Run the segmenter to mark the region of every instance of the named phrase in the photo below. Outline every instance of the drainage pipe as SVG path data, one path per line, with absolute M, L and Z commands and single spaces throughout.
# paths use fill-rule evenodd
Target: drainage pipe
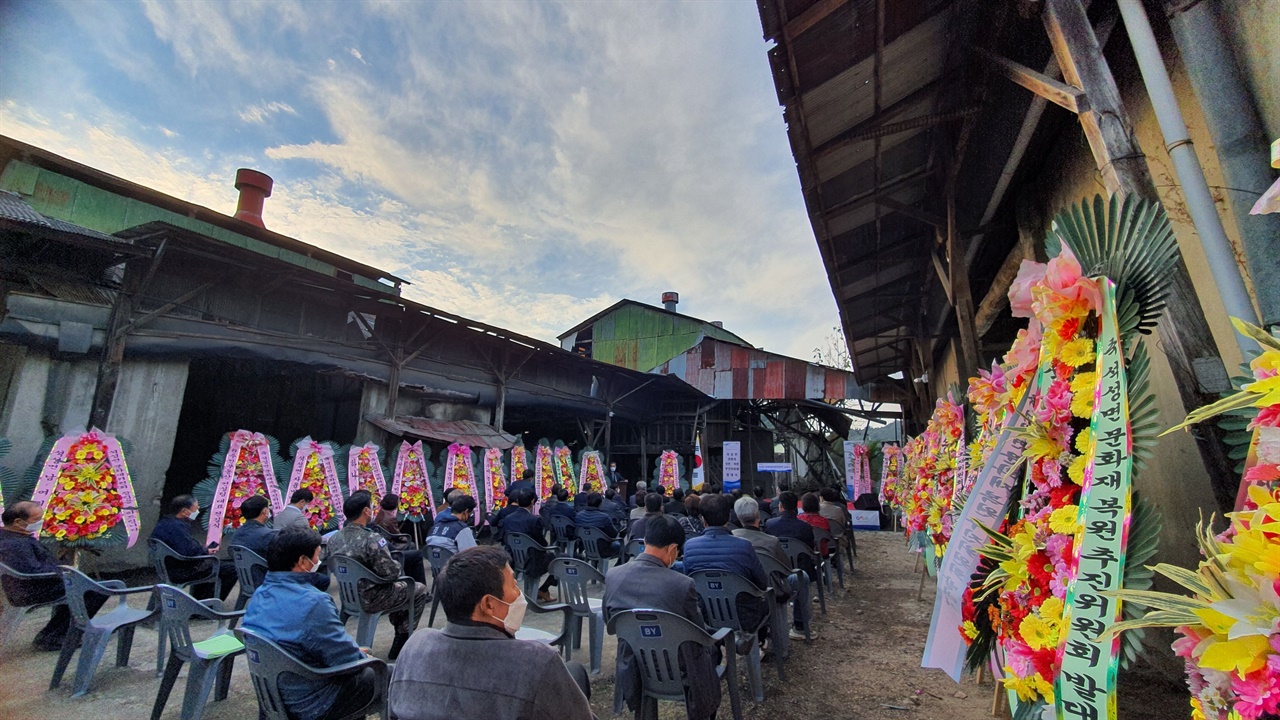
M 1180 185 L 1195 228 L 1199 236 L 1214 280 L 1227 313 L 1231 316 L 1257 324 L 1257 315 L 1247 291 L 1233 250 L 1227 237 L 1174 95 L 1170 80 L 1141 0 L 1118 0 L 1118 5 Z M 1237 342 L 1245 359 L 1260 350 L 1254 341 L 1236 333 Z

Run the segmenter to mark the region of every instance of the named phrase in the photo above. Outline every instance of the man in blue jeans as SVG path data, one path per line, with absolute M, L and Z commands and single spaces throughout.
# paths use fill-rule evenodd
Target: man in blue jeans
M 288 528 L 275 535 L 268 547 L 268 574 L 248 603 L 243 620 L 244 628 L 275 643 L 303 663 L 316 668 L 334 667 L 362 659 L 369 650 L 359 647 L 346 631 L 332 597 L 313 586 L 311 575 L 320 562 L 321 536 L 311 529 Z M 313 681 L 287 675 L 280 678 L 281 696 L 291 717 L 329 720 L 348 717 L 368 705 L 376 690 L 373 669 L 365 668 L 361 673 L 334 681 Z

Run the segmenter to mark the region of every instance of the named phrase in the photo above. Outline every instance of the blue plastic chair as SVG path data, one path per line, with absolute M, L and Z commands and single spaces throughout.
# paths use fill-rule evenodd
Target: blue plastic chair
M 535 574 L 530 571 L 531 556 L 534 552 L 538 552 L 553 555 L 557 552 L 555 548 L 540 545 L 527 535 L 520 533 L 507 533 L 505 539 L 506 546 L 512 558 L 512 569 L 521 578 L 524 594 L 529 597 L 535 597 L 538 584 L 542 574 Z
M 159 720 L 184 663 L 189 666 L 181 716 L 182 720 L 200 720 L 210 691 L 216 687 L 215 701 L 224 700 L 228 693 L 235 656 L 243 654 L 245 648 L 228 627 L 244 615 L 243 609 L 225 613 L 211 608 L 204 602 L 198 601 L 175 587 L 161 584 L 156 586 L 160 601 L 161 631 L 168 637 L 170 652 L 150 720 Z M 216 621 L 216 628 L 210 636 L 200 641 L 193 641 L 190 631 L 191 618 Z
M 192 556 L 181 555 L 162 541 L 152 538 L 148 542 L 149 556 L 161 584 L 165 584 L 188 591 L 194 585 L 213 582 L 212 598 L 221 598 L 220 559 L 212 555 Z M 172 569 L 169 563 L 208 564 L 208 571 L 183 581 L 176 581 L 171 576 Z M 166 637 L 161 632 L 157 653 L 157 673 L 159 673 L 165 656 Z
M 728 628 L 738 632 L 736 642 L 740 651 L 745 651 L 748 657 L 748 670 L 756 703 L 763 702 L 764 698 L 761 664 L 761 647 L 757 640 L 759 631 L 768 624 L 776 625 L 775 597 L 772 588 L 760 589 L 747 579 L 730 572 L 711 570 L 700 570 L 690 574 L 700 598 L 708 626 L 718 628 Z M 738 610 L 738 598 L 741 594 L 766 602 L 769 612 L 753 627 L 745 626 Z M 775 652 L 773 657 L 781 679 L 783 673 L 781 652 Z
M 583 557 L 597 569 L 602 575 L 607 572 L 609 561 L 616 557 L 612 555 L 606 557 L 599 552 L 601 542 L 608 544 L 613 542 L 616 538 L 611 538 L 600 528 L 588 526 L 577 527 L 577 541 Z
M 437 582 L 440 573 L 449 559 L 455 554 L 446 548 L 427 546 L 423 551 L 430 568 L 432 583 L 432 599 L 428 627 L 433 626 L 440 600 L 439 594 L 436 590 Z
M 571 643 L 566 646 L 565 660 L 572 660 L 571 650 L 580 648 L 583 620 L 589 622 L 590 666 L 592 674 L 601 672 L 603 647 L 604 625 L 601 599 L 589 597 L 588 586 L 593 582 L 604 584 L 605 576 L 589 563 L 571 558 L 557 558 L 550 563 L 549 572 L 558 579 L 559 599 L 572 607 L 574 618 Z
M 568 555 L 572 554 L 577 529 L 574 520 L 565 515 L 555 514 L 550 516 L 550 521 L 552 528 L 553 540 L 559 555 Z
M 784 551 L 791 560 L 793 566 L 799 568 L 806 568 L 813 567 L 818 575 L 816 579 L 821 612 L 826 615 L 824 584 L 827 579 L 825 575 L 826 566 L 823 560 L 804 542 L 793 538 L 779 537 L 778 539 Z M 811 582 L 815 581 L 806 572 L 805 577 L 809 578 Z
M 733 631 L 725 627 L 711 633 L 680 616 L 661 610 L 638 609 L 618 612 L 609 619 L 607 626 L 609 633 L 617 635 L 620 644 L 624 641 L 635 655 L 640 673 L 641 696 L 636 715 L 637 720 L 658 720 L 658 701 L 664 700 L 684 703 L 687 680 L 681 667 L 679 648 L 683 643 L 694 643 L 709 649 L 719 646 L 723 648 L 723 665 L 716 668 L 717 675 L 727 684 L 733 720 L 742 720 L 741 700 L 736 678 L 736 649 Z M 621 697 L 615 699 L 615 714 L 621 713 Z
M 825 539 L 829 551 L 827 556 L 821 558 L 822 564 L 822 575 L 827 586 L 828 591 L 834 593 L 834 586 L 832 580 L 832 563 L 839 567 L 840 558 L 836 541 L 829 531 L 814 527 L 815 546 L 821 548 Z M 840 572 L 840 587 L 844 588 L 842 568 Z
M 384 613 L 406 610 L 409 614 L 409 627 L 415 627 L 414 611 L 415 581 L 406 575 L 391 581 L 379 576 L 351 557 L 341 554 L 332 554 L 328 559 L 339 587 L 340 606 L 343 617 L 356 617 L 358 622 L 355 638 L 358 645 L 362 647 L 372 647 L 378 621 Z M 380 609 L 375 611 L 364 608 L 360 598 L 359 584 L 363 580 L 375 585 L 387 584 L 398 581 L 407 581 L 409 588 L 407 600 L 399 606 Z
M 154 586 L 128 588 L 120 581 L 96 582 L 71 566 L 62 566 L 61 572 L 65 590 L 65 597 L 75 625 L 67 634 L 50 683 L 50 689 L 58 688 L 77 646 L 80 652 L 75 677 L 72 697 L 80 697 L 88 692 L 94 674 L 105 652 L 107 644 L 114 634 L 117 638 L 117 667 L 127 667 L 135 629 L 138 625 L 153 618 L 159 610 L 149 605 L 146 609 L 130 607 L 126 601 L 129 595 L 146 593 L 154 596 Z M 120 599 L 118 605 L 108 612 L 99 611 L 93 618 L 89 616 L 84 597 L 89 591 Z
M 255 552 L 243 546 L 231 545 L 230 549 L 237 574 L 239 591 L 234 610 L 239 611 L 243 610 L 261 582 L 268 570 L 267 561 Z
M 367 706 L 342 720 L 364 720 L 367 714 L 376 713 L 384 720 L 390 720 L 387 704 L 390 675 L 387 663 L 378 658 L 370 657 L 330 668 L 315 668 L 304 664 L 273 642 L 243 628 L 238 628 L 234 631 L 244 644 L 247 664 L 262 718 L 266 720 L 295 720 L 289 714 L 279 689 L 280 676 L 286 674 L 303 680 L 332 682 L 360 673 L 366 668 L 372 668 L 375 674 L 375 694 Z
M 0 647 L 8 645 L 17 629 L 28 614 L 35 610 L 48 607 L 50 608 L 66 603 L 64 598 L 24 605 L 14 602 L 5 589 L 5 603 L 0 616 Z M 54 581 L 60 583 L 60 576 L 57 572 L 45 573 L 20 573 L 4 563 L 0 563 L 0 589 L 5 585 L 3 578 L 10 578 L 18 582 Z
M 645 541 L 641 538 L 635 538 L 626 541 L 614 566 L 623 564 L 638 556 L 644 552 L 645 546 Z

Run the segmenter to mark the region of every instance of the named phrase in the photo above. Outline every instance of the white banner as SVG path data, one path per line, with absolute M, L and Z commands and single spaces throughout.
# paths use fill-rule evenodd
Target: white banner
M 723 489 L 727 492 L 731 492 L 735 489 L 740 489 L 742 477 L 741 472 L 741 441 L 725 441 L 723 445 Z
M 855 479 L 857 468 L 855 454 L 856 441 L 843 441 L 844 465 L 845 479 L 847 490 L 847 497 L 849 501 L 856 500 L 858 496 L 856 492 L 855 483 Z

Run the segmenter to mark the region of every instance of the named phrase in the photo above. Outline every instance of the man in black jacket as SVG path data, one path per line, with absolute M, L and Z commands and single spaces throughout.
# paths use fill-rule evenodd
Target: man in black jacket
M 203 548 L 191 533 L 192 525 L 201 510 L 193 496 L 185 494 L 174 497 L 169 503 L 169 514 L 160 518 L 150 537 L 163 543 L 179 554 L 194 558 L 214 555 L 216 548 Z M 191 560 L 180 562 L 172 562 L 168 564 L 171 580 L 177 583 L 208 574 L 210 562 Z M 224 562 L 219 565 L 220 599 L 225 600 L 237 582 L 237 574 L 232 562 Z M 191 586 L 191 595 L 197 599 L 206 599 L 212 597 L 213 583 L 209 582 Z
M 36 537 L 42 524 L 43 512 L 41 506 L 34 502 L 23 501 L 6 508 L 0 518 L 4 526 L 0 531 L 0 561 L 14 570 L 26 574 L 58 573 L 60 568 L 57 559 Z M 7 599 L 14 606 L 22 607 L 61 599 L 66 595 L 61 577 L 27 580 L 4 576 L 3 589 Z M 71 625 L 71 615 L 66 604 L 54 606 L 50 620 L 36 635 L 33 644 L 37 650 L 52 651 L 61 649 L 65 636 Z M 91 592 L 86 598 L 86 608 L 92 616 L 108 598 L 103 595 Z

